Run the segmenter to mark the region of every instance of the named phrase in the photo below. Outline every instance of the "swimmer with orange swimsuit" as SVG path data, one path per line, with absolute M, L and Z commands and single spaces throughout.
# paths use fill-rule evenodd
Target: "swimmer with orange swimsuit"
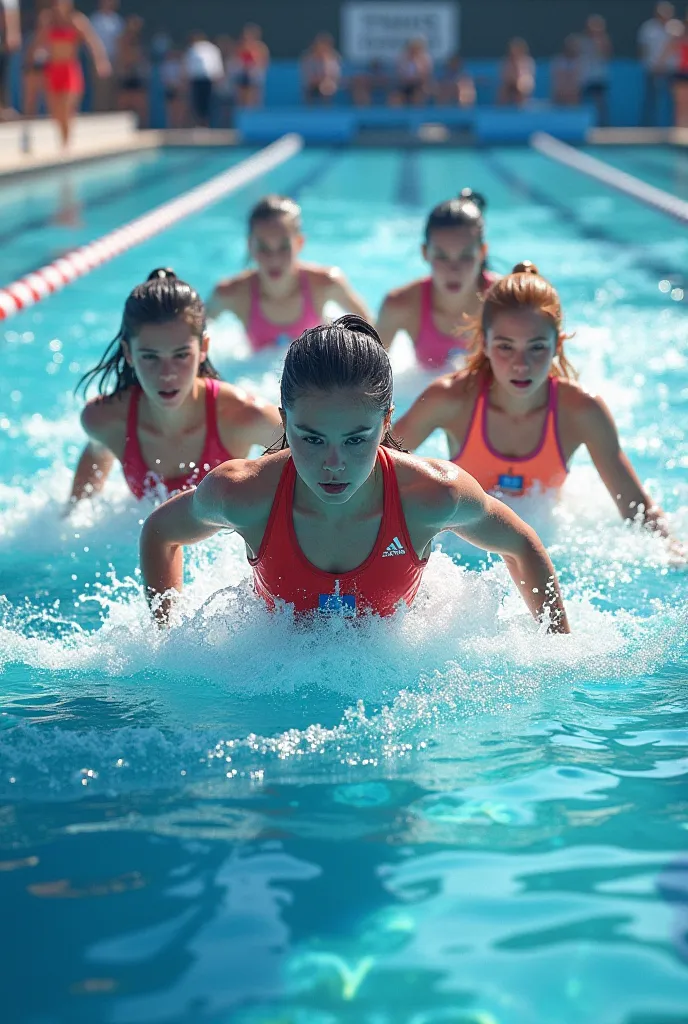
M 302 263 L 299 258 L 304 242 L 301 226 L 301 210 L 297 203 L 287 197 L 269 195 L 258 202 L 250 212 L 248 226 L 248 248 L 256 267 L 224 280 L 217 285 L 208 303 L 208 317 L 214 318 L 229 310 L 241 321 L 252 349 L 255 352 L 294 340 L 306 330 L 324 322 L 323 310 L 327 301 L 334 301 L 345 310 L 364 316 L 368 315 L 365 305 L 338 268 Z
M 153 270 L 147 281 L 134 289 L 126 301 L 120 332 L 98 365 L 81 379 L 84 390 L 92 380 L 99 383 L 100 396 L 89 401 L 82 412 L 82 424 L 89 440 L 78 463 L 72 490 L 72 504 L 102 489 L 116 459 L 120 461 L 128 487 L 136 498 L 169 494 L 194 486 L 210 471 L 232 457 L 246 458 L 253 444 L 267 447 L 279 436 L 279 414 L 275 407 L 252 397 L 239 388 L 220 380 L 209 359 L 204 306 L 196 291 L 166 268 Z
M 534 489 L 557 490 L 564 484 L 572 455 L 581 445 L 585 445 L 602 480 L 625 520 L 640 518 L 646 526 L 668 537 L 664 513 L 652 500 L 620 446 L 615 422 L 602 399 L 588 394 L 575 382 L 575 374 L 565 355 L 561 303 L 555 290 L 529 261 L 517 264 L 512 273 L 498 280 L 486 293 L 476 333 L 476 344 L 464 370 L 438 378 L 419 397 L 408 411 L 395 425 L 395 432 L 414 450 L 437 428 L 446 432 L 452 461 L 471 474 L 486 491 L 504 498 L 520 496 Z
M 44 68 L 46 101 L 50 116 L 57 122 L 63 146 L 67 146 L 70 138 L 72 121 L 80 106 L 84 91 L 84 80 L 79 54 L 82 44 L 87 47 L 93 59 L 98 77 L 107 77 L 111 72 L 110 62 L 102 42 L 94 31 L 87 17 L 74 9 L 73 0 L 53 0 L 52 6 L 40 14 L 34 46 L 35 51 L 46 50 L 47 60 Z
M 548 618 L 551 632 L 570 631 L 551 561 L 535 532 L 504 504 L 484 492 L 474 480 L 449 462 L 422 458 L 402 451 L 390 432 L 393 372 L 375 329 L 356 316 L 345 316 L 329 326 L 307 330 L 287 351 L 281 383 L 281 414 L 285 432 L 281 447 L 252 462 L 236 459 L 211 472 L 196 489 L 171 498 L 148 517 L 141 536 L 141 562 L 146 593 L 160 621 L 168 618 L 173 599 L 168 592 L 182 589 L 183 545 L 199 542 L 229 527 L 244 539 L 257 593 L 271 609 L 290 604 L 297 615 L 355 617 L 368 611 L 383 617 L 414 601 L 435 535 L 446 528 L 481 547 L 501 554 L 521 595 L 535 618 Z

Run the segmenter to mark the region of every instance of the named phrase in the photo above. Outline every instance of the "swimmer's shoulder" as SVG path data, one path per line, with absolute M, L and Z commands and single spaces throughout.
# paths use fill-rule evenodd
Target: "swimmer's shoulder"
M 255 440 L 254 433 L 261 437 L 265 430 L 266 421 L 274 425 L 274 435 L 272 440 L 276 440 L 279 435 L 281 422 L 277 408 L 259 396 L 249 393 L 239 386 L 220 380 L 218 390 L 216 412 L 216 419 L 221 439 L 230 452 L 238 431 L 240 436 L 247 432 L 249 445 Z M 269 430 L 263 443 L 268 444 Z
M 194 503 L 201 516 L 206 514 L 210 520 L 219 512 L 226 521 L 239 528 L 266 521 L 271 509 L 284 467 L 289 457 L 289 450 L 284 450 L 255 459 L 233 459 L 222 464 L 208 474 L 197 487 L 194 498 Z
M 463 414 L 469 415 L 480 392 L 482 380 L 479 374 L 461 370 L 444 374 L 432 381 L 416 400 L 416 406 L 420 403 L 438 417 L 437 426 L 462 418 Z
M 242 319 L 248 312 L 251 284 L 257 275 L 257 271 L 250 269 L 230 277 L 220 280 L 214 289 L 209 304 L 209 315 L 217 315 L 224 310 L 233 312 Z
M 128 410 L 131 399 L 131 387 L 109 395 L 100 395 L 88 401 L 82 411 L 80 419 L 82 427 L 91 440 L 107 447 L 117 455 L 123 450 L 125 441 Z
M 560 434 L 578 444 L 616 435 L 616 428 L 612 414 L 602 397 L 588 391 L 577 381 L 561 378 L 558 387 L 558 422 Z
M 476 507 L 482 503 L 483 491 L 472 477 L 453 463 L 446 460 L 425 458 L 415 455 L 392 451 L 400 495 L 409 527 L 421 527 L 438 530 L 448 523 L 470 517 Z
M 421 292 L 424 279 L 418 279 L 404 285 L 389 291 L 385 296 L 383 302 L 383 308 L 390 312 L 398 314 L 415 312 L 419 306 L 421 296 Z

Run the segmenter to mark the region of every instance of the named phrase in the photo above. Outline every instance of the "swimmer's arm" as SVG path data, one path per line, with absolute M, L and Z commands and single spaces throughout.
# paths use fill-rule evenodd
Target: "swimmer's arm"
M 80 457 L 75 473 L 68 507 L 64 512 L 69 513 L 69 508 L 83 499 L 101 491 L 104 486 L 116 459 L 113 449 L 117 449 L 116 440 L 119 410 L 112 403 L 99 399 L 88 402 L 81 414 L 81 424 L 89 439 Z
M 447 388 L 443 378 L 432 384 L 418 397 L 410 408 L 393 426 L 393 433 L 400 438 L 404 446 L 411 450 L 417 449 L 430 435 L 436 429 L 443 428 L 447 413 L 451 411 Z M 454 413 L 457 405 L 454 401 Z
M 142 528 L 140 542 L 140 562 L 146 598 L 159 622 L 167 622 L 172 603 L 170 599 L 158 600 L 170 590 L 182 591 L 183 573 L 183 546 L 200 542 L 213 536 L 221 529 L 230 526 L 223 511 L 223 490 L 221 478 L 211 473 L 201 483 L 198 488 L 181 492 L 160 505 L 149 515 Z
M 378 316 L 376 328 L 385 349 L 389 351 L 397 333 L 406 328 L 407 309 L 406 304 L 401 302 L 398 296 L 391 294 L 385 297 Z
M 335 267 L 330 270 L 325 291 L 325 300 L 334 301 L 348 313 L 356 314 L 368 322 L 373 323 L 373 315 L 361 297 L 355 292 L 341 270 Z
M 621 448 L 617 430 L 612 414 L 600 398 L 585 395 L 583 407 L 578 416 L 584 441 L 599 475 L 624 519 L 633 520 L 639 517 L 644 526 L 668 539 L 669 535 L 664 512 L 659 506 L 655 505 L 651 497 L 640 481 L 628 458 Z
M 110 61 L 102 41 L 92 27 L 88 18 L 79 12 L 75 12 L 73 16 L 73 23 L 80 33 L 87 48 L 93 60 L 96 71 L 99 77 L 108 77 L 112 72 Z
M 533 616 L 539 621 L 546 617 L 549 621 L 548 632 L 569 634 L 570 630 L 556 574 L 548 554 L 538 535 L 509 508 L 498 500 L 484 493 L 477 483 L 464 472 L 460 478 L 460 497 L 452 520 L 446 527 L 464 539 L 485 550 L 499 554 L 503 559 L 514 583 Z
M 230 278 L 219 282 L 214 289 L 210 297 L 206 303 L 206 314 L 208 319 L 214 319 L 220 316 L 223 312 L 228 311 L 233 313 L 243 319 L 239 314 L 238 305 L 239 291 L 236 280 Z
M 69 513 L 69 508 L 83 499 L 101 491 L 104 486 L 116 459 L 115 455 L 104 445 L 94 440 L 90 440 L 82 452 L 75 473 L 69 503 L 65 514 Z

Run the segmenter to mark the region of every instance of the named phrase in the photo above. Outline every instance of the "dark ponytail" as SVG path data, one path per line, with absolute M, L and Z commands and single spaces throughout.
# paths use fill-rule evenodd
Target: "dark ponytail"
M 188 284 L 178 279 L 174 271 L 168 268 L 156 268 L 149 275 L 146 282 L 135 287 L 126 300 L 122 321 L 118 334 L 108 347 L 98 364 L 81 378 L 75 391 L 83 390 L 85 394 L 90 384 L 97 379 L 98 394 L 117 394 L 138 383 L 135 372 L 126 360 L 122 343 L 129 345 L 143 325 L 169 323 L 182 316 L 186 319 L 199 339 L 204 336 L 206 325 L 205 307 L 197 292 Z M 219 379 L 219 375 L 207 357 L 199 366 L 198 376 Z
M 280 383 L 281 409 L 291 409 L 298 398 L 314 391 L 328 392 L 347 388 L 361 392 L 368 401 L 385 414 L 391 411 L 393 404 L 393 380 L 390 362 L 376 329 L 358 315 L 346 315 L 329 324 L 307 330 L 288 347 Z M 402 451 L 406 451 L 388 429 L 381 440 L 382 445 Z M 289 447 L 285 434 L 281 441 L 267 451 L 272 452 Z

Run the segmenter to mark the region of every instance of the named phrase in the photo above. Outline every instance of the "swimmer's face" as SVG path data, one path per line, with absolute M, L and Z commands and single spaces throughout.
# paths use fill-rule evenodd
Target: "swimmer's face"
M 294 275 L 297 271 L 298 258 L 304 243 L 304 238 L 296 228 L 292 219 L 286 216 L 278 215 L 265 220 L 258 221 L 253 227 L 249 241 L 250 254 L 257 264 L 260 274 L 269 280 L 277 282 Z
M 477 284 L 482 265 L 486 257 L 487 248 L 481 239 L 479 229 L 472 227 L 448 227 L 432 229 L 428 242 L 423 247 L 423 256 L 431 266 L 433 283 L 441 291 L 451 296 L 477 289 Z
M 376 464 L 378 447 L 391 418 L 391 409 L 388 414 L 376 408 L 360 393 L 352 389 L 343 389 L 335 391 L 314 391 L 298 397 L 292 407 L 282 411 L 284 427 L 296 470 L 300 478 L 319 499 L 328 504 L 345 504 L 368 479 Z
M 557 332 L 550 319 L 535 311 L 525 309 L 513 312 L 504 311 L 496 314 L 485 338 L 485 348 L 496 382 L 511 394 L 532 394 L 547 381 L 557 347 Z
M 201 340 L 184 318 L 179 317 L 173 321 L 160 324 L 150 324 L 142 326 L 129 345 L 122 343 L 126 360 L 133 368 L 144 393 L 153 405 L 169 409 L 179 408 L 192 393 L 200 365 L 207 358 L 208 340 L 206 335 Z

